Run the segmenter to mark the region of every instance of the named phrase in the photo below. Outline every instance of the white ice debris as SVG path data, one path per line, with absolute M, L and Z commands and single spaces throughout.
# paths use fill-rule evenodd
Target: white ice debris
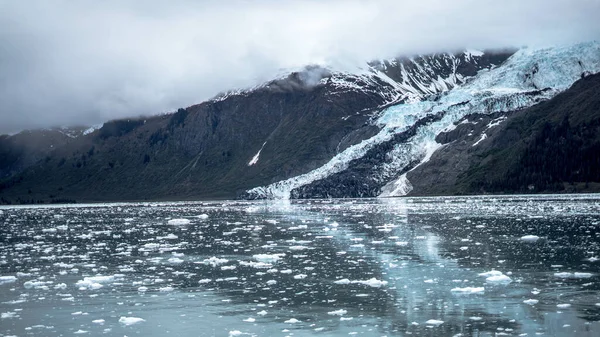
M 183 219 L 184 218 L 180 219 L 174 219 L 168 220 L 168 224 L 171 225 L 187 225 L 191 223 L 192 222 L 188 219 Z
M 117 275 L 100 276 L 86 277 L 85 276 L 83 280 L 77 281 L 75 285 L 79 287 L 79 290 L 95 290 L 103 287 L 103 283 L 108 283 L 113 282 L 117 279 L 122 277 L 122 275 L 115 274 Z
M 569 303 L 565 304 L 557 304 L 557 307 L 563 309 L 571 307 L 571 304 L 567 304 Z
M 260 262 L 271 263 L 276 262 L 283 258 L 286 255 L 281 253 L 278 253 L 274 254 L 256 254 L 252 257 Z
M 431 319 L 427 321 L 424 323 L 428 325 L 438 326 L 444 323 L 444 321 L 433 319 Z
M 119 318 L 119 323 L 123 324 L 123 325 L 127 326 L 143 322 L 145 321 L 144 319 L 136 317 L 127 317 L 123 316 Z
M 567 272 L 557 272 L 559 273 L 554 273 L 554 276 L 560 278 L 570 278 L 574 279 L 583 278 L 589 278 L 593 276 L 593 274 L 592 273 L 582 272 L 573 272 L 575 273 Z
M 347 314 L 347 310 L 343 309 L 341 309 L 337 310 L 328 312 L 328 315 L 341 316 Z
M 361 284 L 377 288 L 384 286 L 388 284 L 388 282 L 386 281 L 379 280 L 375 278 L 370 278 L 372 279 L 364 280 L 356 280 L 342 279 L 334 281 L 335 284 L 345 285 L 348 284 Z
M 218 258 L 214 256 L 213 257 L 205 259 L 200 263 L 210 265 L 214 267 L 215 267 L 219 265 L 224 264 L 229 262 L 229 260 L 221 258 Z
M 528 300 L 524 300 L 523 303 L 530 305 L 534 305 L 540 302 L 538 301 L 540 300 L 534 299 L 526 299 Z
M 15 276 L 0 276 L 0 285 L 6 283 L 11 283 L 16 281 L 17 279 L 17 277 Z
M 295 318 L 290 318 L 292 319 L 289 319 L 285 321 L 284 322 L 284 323 L 293 324 L 301 322 L 301 321 Z
M 512 279 L 509 277 L 505 275 L 498 275 L 496 276 L 491 276 L 486 278 L 486 282 L 488 283 L 501 284 L 507 284 L 512 282 Z
M 525 235 L 520 238 L 521 241 L 528 242 L 535 242 L 539 240 L 540 239 L 539 236 L 533 235 Z
M 451 289 L 452 294 L 453 293 L 460 294 L 480 294 L 485 292 L 485 288 L 483 287 L 466 287 L 462 288 L 459 287 Z
M 509 276 L 505 275 L 501 272 L 496 270 L 492 270 L 492 271 L 482 273 L 478 274 L 478 275 L 482 277 L 486 277 L 486 281 L 487 283 L 496 284 L 508 284 L 512 282 L 512 280 Z

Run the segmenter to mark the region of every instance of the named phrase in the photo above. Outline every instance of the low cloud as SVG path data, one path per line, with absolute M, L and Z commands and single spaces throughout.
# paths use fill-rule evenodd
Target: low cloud
M 332 65 L 340 69 L 369 60 L 404 55 L 471 48 L 491 48 L 563 44 L 600 38 L 600 0 L 513 0 L 497 1 L 479 0 L 361 1 L 357 0 L 303 1 L 290 0 L 174 1 L 91 1 L 44 0 L 0 1 L 0 133 L 15 132 L 25 128 L 47 127 L 56 125 L 93 124 L 120 117 L 161 113 L 198 103 L 229 89 L 253 86 L 289 71 L 304 69 L 305 65 Z

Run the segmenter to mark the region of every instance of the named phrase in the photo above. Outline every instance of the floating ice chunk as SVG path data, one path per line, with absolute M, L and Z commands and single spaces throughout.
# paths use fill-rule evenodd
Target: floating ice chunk
M 165 286 L 167 287 L 160 287 L 159 290 L 161 292 L 170 292 L 174 290 L 174 288 L 170 286 Z
M 285 254 L 279 253 L 275 254 L 257 254 L 253 255 L 253 258 L 259 261 L 264 262 L 276 262 L 286 255 Z
M 27 281 L 22 285 L 27 289 L 49 290 L 48 284 L 52 284 L 52 281 Z
M 337 310 L 328 312 L 328 315 L 333 315 L 342 316 L 346 314 L 347 314 L 347 310 L 341 309 Z
M 180 219 L 174 219 L 168 220 L 168 224 L 171 225 L 187 225 L 191 223 L 192 222 L 188 219 L 183 219 L 184 218 Z
M 53 288 L 58 290 L 59 289 L 66 289 L 67 287 L 68 286 L 64 283 L 58 283 L 60 284 L 56 284 Z
M 459 294 L 480 294 L 485 292 L 485 288 L 483 287 L 466 287 L 462 288 L 459 287 L 451 289 L 451 292 Z
M 592 273 L 580 272 L 576 272 L 572 273 L 568 272 L 557 272 L 559 273 L 555 273 L 554 276 L 560 278 L 575 278 L 573 279 L 580 278 L 589 278 L 593 276 L 593 274 Z
M 15 276 L 0 276 L 0 285 L 2 284 L 15 282 L 17 279 L 17 277 Z
M 273 265 L 269 263 L 252 261 L 239 261 L 239 263 L 242 267 L 243 266 L 260 269 L 268 269 L 272 267 Z
M 283 322 L 286 323 L 293 324 L 297 323 L 302 322 L 294 318 L 292 318 L 290 319 Z
M 295 275 L 294 278 L 295 279 L 304 279 L 308 276 L 305 274 L 297 274 L 299 275 Z
M 432 319 L 431 319 L 427 321 L 426 320 L 425 324 L 430 325 L 438 326 L 444 323 L 444 321 Z
M 84 334 L 88 333 L 88 331 L 80 329 L 76 331 L 75 330 L 74 334 Z
M 172 257 L 174 258 L 169 258 L 168 261 L 170 263 L 174 263 L 176 264 L 184 262 L 184 260 L 177 257 Z
M 528 242 L 535 242 L 539 240 L 540 238 L 539 236 L 533 235 L 525 235 L 520 238 L 521 241 Z
M 150 249 L 152 250 L 160 248 L 160 244 L 156 243 L 147 243 L 142 246 L 146 249 Z
M 225 259 L 218 258 L 214 256 L 213 257 L 203 260 L 201 263 L 213 266 L 214 267 L 229 262 L 229 260 Z
M 493 270 L 491 271 L 478 274 L 478 276 L 484 277 L 499 276 L 503 275 L 503 273 L 499 271 L 495 270 Z
M 372 278 L 368 280 L 356 280 L 342 279 L 334 281 L 335 284 L 361 284 L 369 286 L 378 288 L 379 287 L 387 285 L 388 281 L 377 280 L 376 278 Z
M 1 319 L 14 318 L 19 316 L 15 313 L 17 312 L 4 312 L 6 313 L 1 313 L 0 316 Z
M 486 278 L 486 282 L 488 283 L 503 284 L 507 284 L 512 282 L 512 279 L 509 277 L 505 275 L 498 275 L 496 276 L 491 276 Z
M 207 214 L 201 214 L 197 216 L 198 219 L 205 220 L 209 218 L 209 215 Z
M 79 287 L 80 290 L 86 290 L 84 289 L 93 290 L 98 289 L 103 287 L 102 283 L 107 283 L 115 281 L 118 275 L 110 275 L 108 276 L 102 276 L 84 277 L 84 280 L 77 281 L 75 285 Z
M 348 279 L 342 279 L 334 281 L 335 284 L 349 284 L 352 282 Z
M 267 314 L 267 311 L 263 310 L 258 312 L 257 311 L 257 315 L 263 316 Z
M 571 304 L 557 304 L 557 307 L 563 309 L 571 307 Z
M 212 282 L 212 279 L 208 279 L 209 278 L 205 279 L 202 279 L 197 282 L 200 284 L 206 284 Z
M 101 324 L 105 323 L 105 320 L 103 319 L 96 319 L 98 320 L 93 320 L 92 323 L 97 324 Z
M 250 317 L 243 320 L 245 322 L 253 323 L 257 320 L 254 318 Z
M 144 319 L 136 317 L 128 317 L 122 316 L 121 318 L 120 316 L 119 323 L 120 323 L 126 326 L 127 326 L 143 322 L 145 321 Z
M 540 302 L 538 301 L 540 300 L 534 299 L 526 299 L 528 300 L 524 300 L 523 303 L 530 305 L 534 305 Z
M 387 285 L 388 282 L 386 281 L 378 280 L 375 278 L 370 278 L 372 279 L 361 281 L 354 281 L 357 283 L 367 285 L 367 286 L 379 288 L 379 287 Z

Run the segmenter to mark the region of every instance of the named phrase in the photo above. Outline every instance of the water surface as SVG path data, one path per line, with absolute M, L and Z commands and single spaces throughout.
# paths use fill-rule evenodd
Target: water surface
M 505 335 L 600 336 L 600 195 L 549 196 L 472 197 L 287 201 L 105 204 L 0 208 L 0 336 L 98 336 L 406 336 Z

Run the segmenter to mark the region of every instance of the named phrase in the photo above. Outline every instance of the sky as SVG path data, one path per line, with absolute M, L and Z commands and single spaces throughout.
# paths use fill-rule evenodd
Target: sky
M 95 125 L 111 119 L 163 113 L 199 103 L 225 91 L 257 85 L 284 73 L 315 64 L 341 69 L 375 59 L 475 48 L 482 49 L 511 47 L 560 45 L 600 39 L 600 0 L 421 0 L 413 1 L 391 0 L 204 0 L 138 0 L 52 0 L 0 0 L 0 134 L 17 132 L 24 129 L 72 125 Z

